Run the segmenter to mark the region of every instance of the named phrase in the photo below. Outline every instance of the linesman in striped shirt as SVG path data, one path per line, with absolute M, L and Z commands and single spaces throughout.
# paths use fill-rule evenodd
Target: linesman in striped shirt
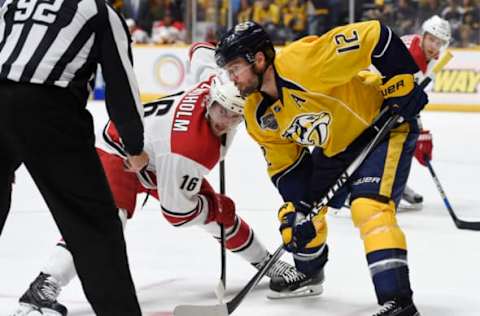
M 7 0 L 0 10 L 0 220 L 1 233 L 10 208 L 12 185 L 15 170 L 24 163 L 45 200 L 74 259 L 75 266 L 88 299 L 97 315 L 120 316 L 124 315 L 133 316 L 141 314 L 129 269 L 121 223 L 102 168 L 95 150 L 92 117 L 85 108 L 98 63 L 101 65 L 106 84 L 106 103 L 110 117 L 114 122 L 123 140 L 127 154 L 126 166 L 130 171 L 139 172 L 148 162 L 148 156 L 143 150 L 143 112 L 139 98 L 139 91 L 132 67 L 131 42 L 124 20 L 102 0 Z M 48 303 L 48 297 L 29 297 L 25 300 L 44 300 Z M 47 279 L 40 286 L 48 285 Z

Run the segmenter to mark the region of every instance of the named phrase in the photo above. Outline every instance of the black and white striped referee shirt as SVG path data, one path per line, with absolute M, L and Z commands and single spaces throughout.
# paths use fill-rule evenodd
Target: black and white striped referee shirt
M 134 154 L 139 153 L 143 148 L 143 143 L 138 140 L 138 135 L 143 134 L 143 108 L 140 101 L 138 85 L 133 71 L 130 35 L 123 19 L 103 0 L 7 0 L 0 10 L 0 82 L 5 80 L 37 84 L 53 85 L 68 89 L 85 104 L 89 93 L 89 83 L 95 75 L 98 63 L 101 67 L 106 86 L 106 103 L 111 117 L 117 127 L 129 153 Z

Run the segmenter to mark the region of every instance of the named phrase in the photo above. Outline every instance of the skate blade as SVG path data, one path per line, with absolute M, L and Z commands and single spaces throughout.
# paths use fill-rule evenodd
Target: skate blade
M 292 292 L 284 291 L 286 292 L 278 292 L 270 290 L 271 291 L 267 294 L 267 298 L 274 300 L 276 299 L 280 299 L 297 298 L 302 297 L 317 296 L 322 294 L 323 292 L 323 287 L 320 283 L 320 285 L 311 285 L 303 287 L 300 288 Z
M 182 305 L 176 306 L 173 312 L 174 316 L 229 316 L 228 310 L 226 304 L 218 304 L 216 305 L 205 306 L 197 305 Z
M 397 211 L 398 212 L 403 212 L 418 211 L 422 210 L 423 207 L 423 203 L 414 203 L 410 204 L 404 203 L 402 203 L 398 206 Z

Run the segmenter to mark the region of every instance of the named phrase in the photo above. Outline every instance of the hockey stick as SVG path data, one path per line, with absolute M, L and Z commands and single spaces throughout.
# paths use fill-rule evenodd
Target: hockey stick
M 267 262 L 242 289 L 228 303 L 213 305 L 179 305 L 175 307 L 173 314 L 175 316 L 226 316 L 231 314 L 236 309 L 246 296 L 258 283 L 275 262 L 279 260 L 284 251 L 283 244 L 275 251 Z
M 226 244 L 225 232 L 225 228 L 223 223 L 219 224 L 220 228 L 220 240 L 221 262 L 221 270 L 220 279 L 218 284 L 215 290 L 215 293 L 220 303 L 224 303 L 223 302 L 226 286 L 226 249 L 225 242 Z M 225 195 L 225 159 L 221 159 L 219 167 L 219 177 L 220 193 Z M 226 137 L 227 136 L 223 135 L 221 141 L 222 145 L 225 146 L 226 142 Z
M 457 217 L 448 199 L 438 178 L 432 166 L 431 161 L 427 159 L 426 161 L 428 169 L 438 190 L 445 205 L 455 225 L 459 229 L 464 229 L 469 230 L 480 231 L 480 222 L 472 222 L 461 220 Z
M 179 305 L 174 310 L 174 316 L 194 316 L 198 315 L 207 316 L 226 316 L 231 314 L 236 309 L 246 296 L 257 284 L 274 263 L 278 260 L 283 252 L 283 243 L 274 253 L 270 259 L 266 263 L 254 276 L 237 295 L 225 304 L 209 305 L 202 306 L 198 305 Z M 359 155 L 340 176 L 332 187 L 328 191 L 322 199 L 310 213 L 307 218 L 311 219 L 330 201 L 338 190 L 347 182 L 350 177 L 359 167 L 370 153 L 383 139 L 386 136 L 401 117 L 398 115 L 391 116 L 384 124 L 382 128 L 378 129 L 375 124 L 383 113 L 379 114 L 370 128 L 377 132 L 373 140 L 363 149 Z M 444 67 L 452 57 L 448 51 L 439 61 L 433 70 L 434 74 Z M 431 81 L 431 77 L 425 77 L 419 86 L 425 88 Z

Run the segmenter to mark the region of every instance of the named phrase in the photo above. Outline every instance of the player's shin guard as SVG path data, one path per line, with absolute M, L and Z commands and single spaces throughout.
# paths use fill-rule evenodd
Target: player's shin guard
M 378 302 L 381 305 L 391 300 L 410 301 L 413 293 L 409 281 L 409 271 L 407 263 L 407 253 L 405 250 L 397 249 L 389 249 L 385 250 L 380 250 L 367 254 L 367 259 L 372 277 Z
M 239 255 L 247 261 L 251 263 L 257 263 L 262 261 L 267 256 L 268 252 L 264 245 L 257 239 L 253 231 L 247 223 L 238 216 L 236 214 L 233 226 L 225 227 L 226 247 L 230 251 Z M 209 232 L 216 240 L 220 241 L 220 232 L 219 225 L 215 222 L 211 222 L 202 226 L 205 230 Z
M 248 224 L 236 215 L 234 225 L 226 228 L 226 248 L 239 255 L 244 259 L 253 265 L 256 269 L 260 269 L 271 257 L 264 245 L 260 242 L 253 231 Z M 296 277 L 301 274 L 290 264 L 281 260 L 279 260 L 267 271 L 266 276 L 272 278 L 286 278 L 287 276 Z M 218 224 L 212 222 L 205 225 L 204 228 L 213 235 L 215 239 L 220 240 Z
M 306 248 L 300 252 L 294 253 L 293 256 L 297 269 L 308 276 L 314 275 L 318 273 L 318 271 L 323 270 L 325 265 L 328 260 L 328 244 L 324 243 L 316 247 Z
M 67 248 L 64 241 L 60 240 L 51 255 L 49 259 L 41 270 L 44 274 L 50 275 L 56 279 L 61 287 L 65 286 L 76 276 L 76 272 L 72 256 L 70 252 Z
M 352 203 L 351 211 L 354 223 L 360 230 L 361 236 L 363 240 L 368 262 L 375 288 L 379 305 L 395 299 L 406 300 L 410 300 L 412 295 L 409 279 L 407 259 L 406 241 L 403 233 L 397 223 L 395 215 L 395 207 L 392 200 L 388 204 L 367 198 L 357 198 Z

